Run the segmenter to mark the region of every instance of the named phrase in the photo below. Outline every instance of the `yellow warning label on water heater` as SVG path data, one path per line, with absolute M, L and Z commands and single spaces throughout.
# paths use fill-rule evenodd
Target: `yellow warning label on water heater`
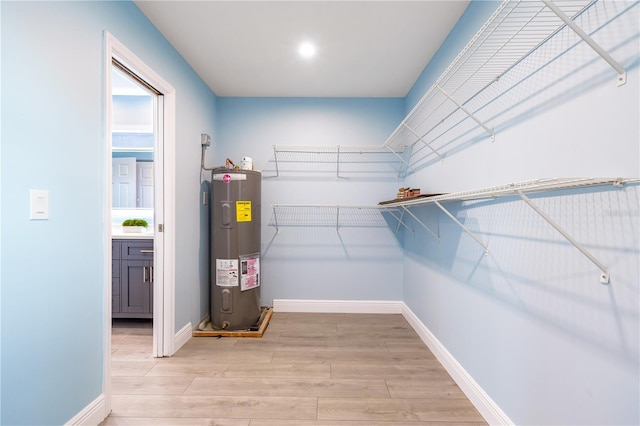
M 251 201 L 236 201 L 236 222 L 251 222 L 252 218 L 251 217 Z

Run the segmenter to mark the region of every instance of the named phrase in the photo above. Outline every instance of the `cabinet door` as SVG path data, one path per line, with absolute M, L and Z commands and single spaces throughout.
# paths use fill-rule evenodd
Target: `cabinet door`
M 120 291 L 121 287 L 120 278 L 112 278 L 112 313 L 120 313 Z M 118 264 L 119 266 L 119 261 Z
M 121 314 L 128 314 L 127 316 L 133 318 L 152 318 L 153 285 L 152 278 L 152 262 L 145 260 L 123 260 L 121 263 L 121 275 L 120 308 Z
M 121 266 L 120 262 L 121 254 L 121 242 L 118 240 L 112 240 L 112 313 L 116 314 L 120 312 L 120 291 L 121 285 L 120 280 Z

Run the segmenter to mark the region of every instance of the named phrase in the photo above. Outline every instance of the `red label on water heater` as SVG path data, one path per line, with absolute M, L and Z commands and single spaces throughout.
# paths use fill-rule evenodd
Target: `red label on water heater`
M 228 183 L 232 181 L 246 181 L 247 179 L 247 174 L 243 173 L 232 173 L 234 174 L 228 173 L 215 173 L 217 174 L 213 174 L 213 180 L 216 181 L 223 181 L 224 183 Z

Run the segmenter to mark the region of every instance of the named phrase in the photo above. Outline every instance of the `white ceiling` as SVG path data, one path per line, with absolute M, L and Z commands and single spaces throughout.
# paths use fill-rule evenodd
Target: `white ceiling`
M 136 4 L 214 92 L 219 96 L 244 97 L 404 97 L 412 86 L 468 5 L 469 1 L 362 1 L 155 1 L 135 0 Z M 308 61 L 298 56 L 297 47 L 303 40 L 316 43 L 317 55 Z

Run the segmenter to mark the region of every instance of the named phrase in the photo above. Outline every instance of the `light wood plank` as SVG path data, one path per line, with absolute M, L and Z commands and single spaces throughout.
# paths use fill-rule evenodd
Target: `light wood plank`
M 155 426 L 250 426 L 251 419 L 222 419 L 200 418 L 160 418 L 156 417 L 148 418 L 120 417 L 110 416 L 100 426 Z
M 241 418 L 266 418 L 303 419 L 316 419 L 317 398 L 307 397 L 293 397 L 289 398 L 275 397 L 243 397 L 227 396 L 223 397 L 199 396 L 134 395 L 114 395 L 112 399 L 112 416 L 117 417 L 152 417 Z
M 319 364 L 268 364 L 260 365 L 252 364 L 239 366 L 235 364 L 209 363 L 195 362 L 191 363 L 185 362 L 179 363 L 160 363 L 156 365 L 148 371 L 147 375 L 152 376 L 169 376 L 192 375 L 207 377 L 245 378 L 250 377 L 277 378 L 330 378 L 330 366 Z
M 453 380 L 447 375 L 443 374 L 438 380 L 421 381 L 411 380 L 387 380 L 386 382 L 390 394 L 392 398 L 400 399 L 421 398 L 458 398 L 467 399 L 462 391 Z
M 320 420 L 296 420 L 272 419 L 252 419 L 249 426 L 482 426 L 487 424 L 483 422 L 451 422 L 411 421 L 370 421 L 342 420 L 338 421 Z
M 252 351 L 233 350 L 219 351 L 211 350 L 208 348 L 195 348 L 189 347 L 181 350 L 172 357 L 167 359 L 166 362 L 174 363 L 185 362 L 189 363 L 194 362 L 229 363 L 251 364 L 258 363 L 271 363 L 274 353 L 270 351 L 260 351 L 256 350 Z
M 251 378 L 225 379 L 197 377 L 185 390 L 184 395 L 219 396 L 229 395 L 234 396 L 254 396 L 289 397 L 303 395 L 317 397 L 321 396 L 351 398 L 388 398 L 390 395 L 384 380 L 340 380 L 318 379 L 305 379 L 297 378 L 293 379 Z
M 117 395 L 181 395 L 193 380 L 194 376 L 156 376 L 132 377 L 129 376 L 125 377 L 112 377 L 112 394 Z
M 154 358 L 149 360 L 125 360 L 121 361 L 117 360 L 112 360 L 111 365 L 111 376 L 143 376 L 153 369 L 157 362 Z
M 200 348 L 208 348 L 211 350 L 226 350 L 233 349 L 242 339 L 233 338 L 213 337 L 201 337 L 197 338 L 192 338 L 180 349 L 179 354 L 183 350 L 195 349 Z
M 280 337 L 279 341 L 284 342 L 295 341 L 296 339 L 305 340 L 311 339 L 321 341 L 346 341 L 357 340 L 372 343 L 378 340 L 393 342 L 402 342 L 406 343 L 413 342 L 420 342 L 416 335 L 412 330 L 400 329 L 385 329 L 374 328 L 367 330 L 336 330 L 335 332 L 329 333 L 320 330 L 302 329 L 296 330 L 288 329 L 280 331 Z
M 335 351 L 319 351 L 315 352 L 299 351 L 278 351 L 274 353 L 273 359 L 272 363 L 303 363 L 350 364 L 356 365 L 377 363 L 382 365 L 387 364 L 428 364 L 431 360 L 425 357 L 423 352 L 374 352 L 352 351 L 348 350 L 342 351 Z
M 335 333 L 337 330 L 337 324 L 334 322 L 287 322 L 276 328 L 274 327 L 275 330 L 281 332 L 293 331 L 304 332 L 331 333 Z M 267 334 L 270 328 L 267 329 Z
M 335 324 L 345 321 L 346 314 L 342 313 L 308 313 L 286 312 L 284 313 L 280 312 L 273 315 L 283 319 L 285 323 L 289 325 L 291 324 L 295 325 L 300 324 L 309 324 L 330 323 Z
M 383 365 L 370 363 L 357 365 L 349 364 L 331 364 L 331 378 L 336 379 L 367 379 L 376 378 L 388 380 L 407 380 L 431 382 L 451 379 L 446 371 L 437 360 L 430 360 L 422 364 L 407 364 L 403 365 L 395 364 L 389 364 Z
M 376 351 L 389 352 L 388 348 L 384 341 L 379 341 L 354 340 L 344 339 L 338 340 L 316 339 L 310 338 L 289 340 L 280 338 L 279 340 L 267 341 L 240 342 L 237 347 L 238 350 L 258 350 L 275 352 L 283 350 L 290 351 L 334 351 L 339 350 L 362 351 Z
M 372 421 L 420 421 L 443 422 L 451 421 L 466 422 L 483 422 L 482 418 L 474 407 L 465 399 L 448 399 L 444 398 L 438 399 L 394 399 L 336 398 L 318 398 L 318 420 L 349 420 Z
M 423 352 L 425 357 L 427 357 L 435 359 L 435 355 L 425 346 L 423 342 L 414 340 L 416 339 L 400 341 L 402 340 L 395 340 L 385 339 L 385 344 L 388 351 L 393 352 Z
M 139 348 L 137 346 L 130 348 L 124 348 L 116 349 L 112 350 L 112 361 L 125 361 L 130 360 L 137 361 L 146 360 L 153 361 L 154 359 L 152 354 L 148 348 Z

